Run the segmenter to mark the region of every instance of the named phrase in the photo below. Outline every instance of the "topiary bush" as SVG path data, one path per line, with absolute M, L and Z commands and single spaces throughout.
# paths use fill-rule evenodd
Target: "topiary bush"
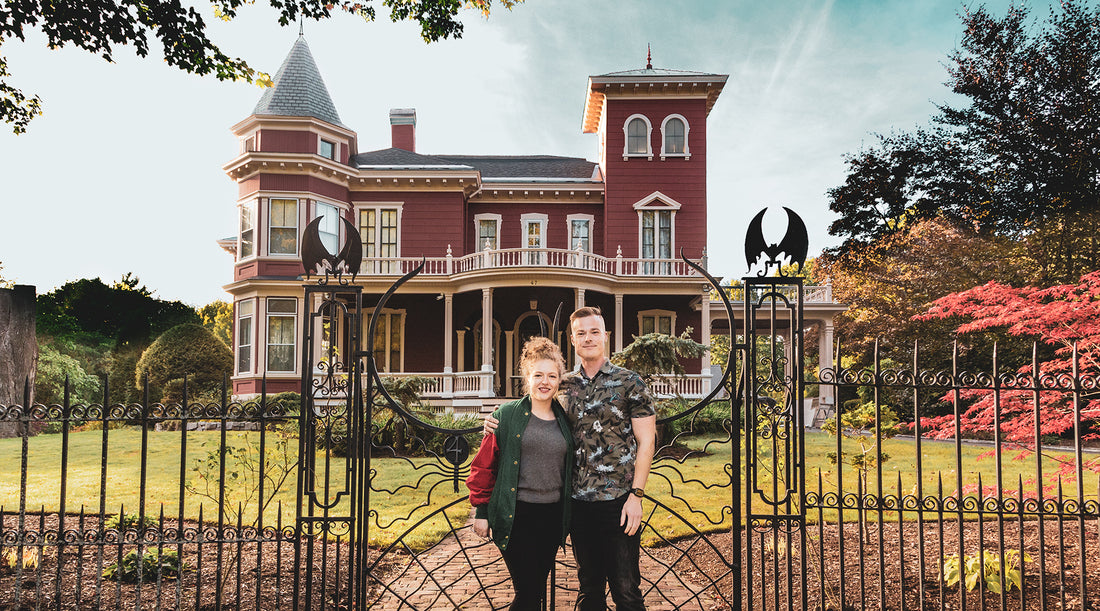
M 142 354 L 137 364 L 135 383 L 138 388 L 142 388 L 144 376 L 148 376 L 151 397 L 166 401 L 178 401 L 182 399 L 182 381 L 169 386 L 169 382 L 187 377 L 189 395 L 200 397 L 217 396 L 226 374 L 231 371 L 233 363 L 232 351 L 209 330 L 198 324 L 182 324 L 171 328 L 158 337 Z

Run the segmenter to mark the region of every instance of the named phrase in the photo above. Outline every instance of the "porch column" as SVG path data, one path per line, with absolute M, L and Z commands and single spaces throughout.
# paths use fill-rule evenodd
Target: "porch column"
M 574 310 L 578 309 L 585 306 L 585 289 L 581 288 L 577 288 L 575 291 L 575 301 Z
M 482 359 L 481 371 L 486 372 L 492 371 L 492 346 L 493 330 L 492 307 L 492 288 L 482 288 L 482 338 L 481 347 Z
M 504 332 L 505 340 L 505 356 L 504 369 L 503 392 L 504 396 L 512 396 L 513 361 L 515 360 L 513 346 L 513 340 L 514 330 L 508 330 Z
M 834 367 L 833 337 L 834 333 L 833 319 L 829 318 L 821 321 L 822 327 L 819 337 L 819 376 L 821 370 Z M 821 405 L 835 406 L 835 387 L 831 385 L 818 385 Z
M 444 365 L 443 369 L 444 373 L 453 373 L 452 363 L 453 355 L 453 337 L 454 333 L 453 324 L 453 293 L 444 293 Z
M 465 329 L 455 330 L 457 342 L 459 348 L 457 352 L 457 370 L 460 372 L 465 371 L 464 355 L 464 348 L 465 344 L 464 342 L 466 331 Z
M 443 383 L 442 396 L 448 398 L 453 396 L 454 385 L 453 370 L 452 366 L 453 338 L 454 333 L 453 324 L 453 293 L 444 293 L 444 352 Z
M 700 342 L 705 346 L 709 347 L 711 343 L 710 297 L 710 285 L 705 285 L 703 291 L 700 304 L 701 308 L 701 335 Z M 711 358 L 710 351 L 706 350 L 701 357 L 702 391 L 704 395 L 710 392 L 712 380 L 711 377 Z
M 492 288 L 482 288 L 482 324 L 481 328 L 482 338 L 482 358 L 480 388 L 479 397 L 494 397 L 494 392 L 493 386 L 494 376 L 490 375 L 493 370 L 492 351 L 493 329 L 492 306 Z
M 617 292 L 614 296 L 615 309 L 614 316 L 615 319 L 613 337 L 615 347 L 614 352 L 621 352 L 623 349 L 623 305 L 624 295 Z

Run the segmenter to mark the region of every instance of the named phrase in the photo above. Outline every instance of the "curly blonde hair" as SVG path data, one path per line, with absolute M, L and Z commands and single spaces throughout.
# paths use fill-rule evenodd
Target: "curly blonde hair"
M 556 363 L 560 374 L 564 374 L 566 366 L 560 347 L 547 337 L 533 337 L 526 341 L 523 347 L 520 360 L 520 369 L 525 393 L 529 392 L 528 380 L 531 369 L 535 363 L 541 360 L 550 360 Z

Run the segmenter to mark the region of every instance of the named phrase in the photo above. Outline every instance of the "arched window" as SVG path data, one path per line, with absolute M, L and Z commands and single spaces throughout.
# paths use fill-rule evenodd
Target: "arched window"
M 652 151 L 650 145 L 651 126 L 647 118 L 643 115 L 633 115 L 626 120 L 624 127 L 625 136 L 624 159 L 630 156 L 643 156 L 652 157 Z
M 667 116 L 662 124 L 662 148 L 661 155 L 662 159 L 668 156 L 677 156 L 690 157 L 688 145 L 688 134 L 689 128 L 686 119 L 680 115 L 674 114 Z

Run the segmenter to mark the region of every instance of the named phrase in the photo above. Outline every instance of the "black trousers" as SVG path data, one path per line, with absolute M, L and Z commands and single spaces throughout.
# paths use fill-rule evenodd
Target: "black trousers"
M 536 504 L 517 501 L 509 542 L 502 555 L 512 578 L 514 593 L 514 598 L 509 608 L 513 611 L 539 611 L 547 589 L 547 579 L 562 539 L 562 503 Z
M 605 586 L 609 588 L 617 611 L 644 611 L 644 602 L 640 589 L 639 555 L 640 551 L 640 530 L 630 537 L 625 534 L 620 523 L 622 509 L 629 495 L 625 495 L 615 500 L 590 502 L 573 500 L 571 507 L 571 532 L 573 552 L 578 567 L 579 591 L 576 607 L 582 611 L 602 611 L 606 609 L 606 591 Z

